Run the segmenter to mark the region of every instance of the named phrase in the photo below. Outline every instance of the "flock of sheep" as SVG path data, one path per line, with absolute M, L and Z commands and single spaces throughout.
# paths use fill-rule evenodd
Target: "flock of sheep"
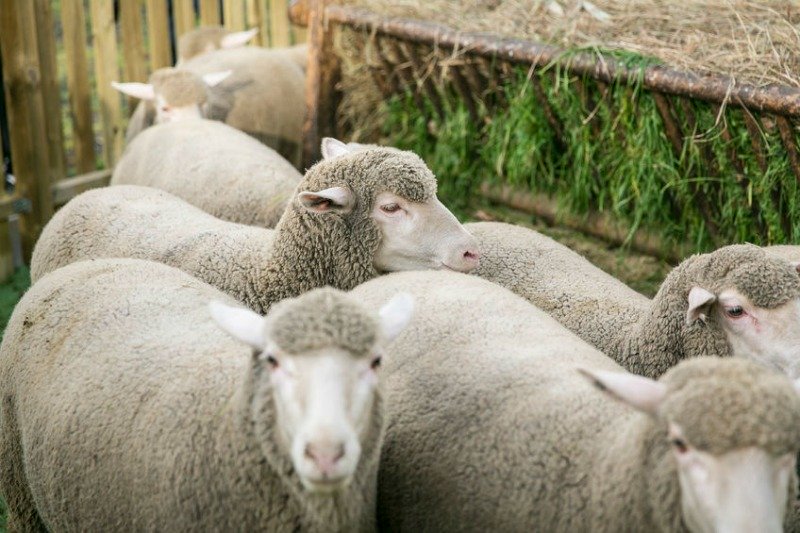
M 324 139 L 322 160 L 301 175 L 296 169 L 303 105 L 304 51 L 241 47 L 253 33 L 203 29 L 181 38 L 179 67 L 156 71 L 148 84 L 117 84 L 119 90 L 142 99 L 128 132 L 129 146 L 115 169 L 111 187 L 86 192 L 64 206 L 46 226 L 32 256 L 32 286 L 15 310 L 0 348 L 0 490 L 7 503 L 10 528 L 22 531 L 212 530 L 327 531 L 617 531 L 772 532 L 797 526 L 795 459 L 800 448 L 800 396 L 792 380 L 800 375 L 800 248 L 734 245 L 684 260 L 650 301 L 557 242 L 525 228 L 499 223 L 460 223 L 436 197 L 436 178 L 421 159 L 409 151 Z

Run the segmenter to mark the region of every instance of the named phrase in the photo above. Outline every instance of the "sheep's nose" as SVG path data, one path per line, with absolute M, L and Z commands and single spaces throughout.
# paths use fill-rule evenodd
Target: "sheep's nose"
M 314 462 L 320 472 L 324 475 L 330 475 L 338 462 L 345 455 L 345 446 L 343 442 L 337 442 L 335 443 L 308 443 L 305 447 L 304 453 L 307 458 Z
M 446 263 L 447 267 L 460 272 L 470 272 L 479 266 L 480 254 L 476 246 L 470 244 L 470 245 L 458 247 L 453 253 L 451 257 Z

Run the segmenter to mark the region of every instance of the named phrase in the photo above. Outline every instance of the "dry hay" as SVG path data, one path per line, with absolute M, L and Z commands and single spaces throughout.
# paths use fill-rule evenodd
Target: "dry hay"
M 487 32 L 558 45 L 566 48 L 587 47 L 622 49 L 657 58 L 677 69 L 695 72 L 713 72 L 730 76 L 739 81 L 760 85 L 771 83 L 800 87 L 800 3 L 795 0 L 592 0 L 588 11 L 581 0 L 346 0 L 347 4 L 357 5 L 381 14 L 435 21 L 459 30 Z M 592 4 L 608 15 L 607 21 L 590 13 Z

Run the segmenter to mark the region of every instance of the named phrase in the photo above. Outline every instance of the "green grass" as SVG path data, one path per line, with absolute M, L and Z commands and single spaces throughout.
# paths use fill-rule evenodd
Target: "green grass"
M 667 135 L 653 95 L 637 86 L 613 83 L 605 89 L 591 79 L 578 79 L 556 64 L 535 73 L 563 134 L 560 140 L 548 121 L 544 106 L 535 94 L 528 69 L 519 66 L 501 82 L 502 99 L 492 94 L 481 110 L 482 121 L 473 121 L 456 95 L 443 88 L 447 107 L 444 119 L 439 119 L 428 102 L 421 109 L 409 93 L 388 100 L 384 133 L 389 143 L 418 152 L 439 177 L 441 194 L 447 203 L 463 211 L 478 195 L 475 187 L 483 181 L 508 184 L 557 197 L 563 211 L 581 215 L 593 210 L 610 212 L 634 231 L 641 228 L 660 233 L 669 248 L 678 245 L 696 251 L 705 251 L 727 243 L 748 241 L 760 244 L 795 242 L 800 238 L 800 226 L 788 223 L 800 216 L 798 186 L 773 120 L 765 117 L 760 138 L 766 152 L 766 169 L 761 168 L 752 147 L 742 110 L 731 107 L 720 115 L 717 108 L 703 102 L 669 98 L 673 114 L 685 138 L 677 153 Z M 617 52 L 614 57 L 633 67 L 646 67 L 654 60 Z M 734 164 L 729 154 L 736 153 L 739 164 Z

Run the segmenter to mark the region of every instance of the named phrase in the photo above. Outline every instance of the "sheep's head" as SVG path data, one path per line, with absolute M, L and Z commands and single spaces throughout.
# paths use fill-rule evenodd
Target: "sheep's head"
M 351 231 L 364 233 L 356 238 L 374 242 L 373 265 L 378 272 L 423 269 L 448 269 L 466 272 L 478 267 L 479 255 L 475 240 L 436 196 L 436 179 L 422 160 L 411 152 L 388 148 L 346 144 L 327 137 L 322 144 L 323 160 L 309 170 L 300 185 L 295 201 L 297 208 L 323 216 L 340 216 L 349 218 Z
M 375 448 L 382 426 L 378 377 L 382 351 L 387 343 L 403 330 L 411 317 L 413 302 L 408 294 L 399 294 L 384 305 L 377 317 L 373 316 L 345 293 L 324 287 L 276 304 L 265 319 L 249 310 L 214 303 L 210 310 L 222 328 L 254 349 L 254 372 L 262 378 L 256 380 L 252 408 L 256 424 L 269 425 L 271 414 L 273 431 L 279 449 L 289 456 L 302 483 L 309 491 L 333 492 L 347 485 L 355 473 L 364 445 Z M 267 441 L 268 448 L 275 444 Z
M 692 532 L 701 533 L 721 531 L 740 532 L 759 531 L 780 533 L 786 511 L 793 506 L 797 479 L 794 472 L 797 452 L 800 448 L 800 395 L 792 382 L 784 375 L 743 359 L 702 357 L 684 361 L 669 371 L 658 381 L 622 372 L 581 371 L 597 386 L 612 396 L 651 416 L 657 433 L 651 453 L 653 462 L 669 476 L 676 476 L 681 500 L 673 503 L 682 510 L 682 521 Z
M 149 83 L 122 83 L 112 82 L 112 87 L 125 94 L 152 103 L 156 110 L 156 123 L 162 123 L 195 118 L 202 118 L 204 106 L 208 99 L 208 89 L 217 85 L 230 75 L 232 71 L 227 71 L 200 76 L 189 71 L 177 68 L 164 68 L 156 71 L 151 75 Z
M 194 57 L 221 49 L 235 48 L 246 45 L 258 32 L 258 27 L 246 31 L 232 32 L 220 26 L 205 26 L 183 34 L 178 41 L 178 65 Z
M 762 248 L 751 245 L 734 245 L 722 248 L 712 253 L 692 258 L 687 273 L 688 286 L 684 287 L 687 307 L 686 320 L 688 325 L 712 329 L 716 323 L 721 327 L 731 351 L 731 355 L 751 358 L 788 373 L 794 378 L 800 377 L 800 275 L 797 264 L 770 255 Z

